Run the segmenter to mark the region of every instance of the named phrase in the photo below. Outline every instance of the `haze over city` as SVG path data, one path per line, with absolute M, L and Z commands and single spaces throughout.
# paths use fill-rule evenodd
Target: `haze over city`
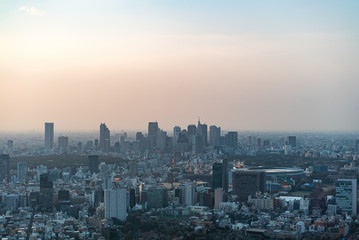
M 1 0 L 0 6 L 0 108 L 2 112 L 0 120 L 0 131 L 42 131 L 44 121 L 55 122 L 58 131 L 81 131 L 96 130 L 100 122 L 105 122 L 114 130 L 132 130 L 145 129 L 148 121 L 158 121 L 164 129 L 169 130 L 175 125 L 185 126 L 201 117 L 203 122 L 221 125 L 224 129 L 245 130 L 299 130 L 309 131 L 332 130 L 358 130 L 359 114 L 359 98 L 357 92 L 359 85 L 359 28 L 358 1 L 135 1 L 96 1 L 92 0 L 40 1 Z

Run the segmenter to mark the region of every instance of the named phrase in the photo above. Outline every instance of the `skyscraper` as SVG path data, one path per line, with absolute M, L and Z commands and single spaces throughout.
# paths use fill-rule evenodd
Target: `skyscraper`
M 222 163 L 214 163 L 212 169 L 213 175 L 213 188 L 212 186 L 213 192 L 218 188 L 222 188 Z
M 228 193 L 228 160 L 223 158 L 222 163 L 215 163 L 214 162 L 212 172 L 213 170 L 213 192 L 218 188 L 222 188 L 222 189 L 224 193 Z
M 107 127 L 105 123 L 101 123 L 100 128 L 100 136 L 99 149 L 104 152 L 109 152 L 110 150 L 110 131 Z
M 58 139 L 58 148 L 60 152 L 67 152 L 68 150 L 68 137 L 63 136 L 59 136 Z
M 45 149 L 49 150 L 53 148 L 54 146 L 54 123 L 51 123 L 45 122 Z
M 204 146 L 207 146 L 208 144 L 208 129 L 206 124 L 201 124 L 199 120 L 198 122 L 197 131 L 197 135 L 202 136 L 204 144 Z
M 44 173 L 40 175 L 40 195 L 39 199 L 40 203 L 40 209 L 43 211 L 52 211 L 53 207 L 53 182 L 49 180 L 49 176 L 48 173 Z
M 233 193 L 234 194 L 238 195 L 241 202 L 247 201 L 249 196 L 256 193 L 257 192 L 265 192 L 266 177 L 266 173 L 263 171 L 247 171 L 243 170 L 245 171 L 233 171 L 232 179 Z
M 26 178 L 27 168 L 27 163 L 25 162 L 18 162 L 17 165 L 17 176 L 19 180 L 24 180 Z
M 227 133 L 225 137 L 225 143 L 226 145 L 236 149 L 237 147 L 238 149 L 238 132 L 232 131 L 231 131 Z
M 5 179 L 9 180 L 10 176 L 10 158 L 9 154 L 1 154 L 0 157 L 0 181 L 3 181 Z
M 157 135 L 159 130 L 158 123 L 159 122 L 149 122 L 148 127 L 148 137 L 151 143 L 151 147 L 156 148 L 157 148 Z
M 89 155 L 88 158 L 88 169 L 92 175 L 92 173 L 95 173 L 99 172 L 99 166 L 98 168 L 99 162 L 99 156 L 97 155 Z
M 352 216 L 356 216 L 357 214 L 357 179 L 338 179 L 336 183 L 336 201 L 337 209 L 340 213 L 345 212 L 352 215 Z
M 296 148 L 297 145 L 296 140 L 296 136 L 288 136 L 288 140 L 287 141 L 288 145 L 290 145 L 293 147 L 291 148 Z
M 126 221 L 127 198 L 127 192 L 125 189 L 113 188 L 111 189 L 105 189 L 104 193 L 105 213 L 105 218 L 109 219 L 110 218 L 116 218 L 122 221 Z
M 215 146 L 219 146 L 220 144 L 221 128 L 214 125 L 210 126 L 209 140 L 210 146 L 214 147 Z
M 177 126 L 175 126 L 173 130 L 173 145 L 176 146 L 178 142 L 180 131 L 181 133 L 181 127 Z

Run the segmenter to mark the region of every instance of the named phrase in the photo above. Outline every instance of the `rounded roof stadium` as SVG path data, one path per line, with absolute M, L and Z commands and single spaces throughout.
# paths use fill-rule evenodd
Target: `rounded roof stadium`
M 262 171 L 266 172 L 267 177 L 274 176 L 278 177 L 281 176 L 292 176 L 292 177 L 304 175 L 305 174 L 303 169 L 302 168 L 294 167 L 272 167 L 256 166 L 258 167 L 255 167 L 239 168 L 234 171 Z

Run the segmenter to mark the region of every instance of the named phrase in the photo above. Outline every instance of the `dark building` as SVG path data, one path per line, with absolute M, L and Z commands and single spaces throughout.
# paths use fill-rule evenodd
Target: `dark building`
M 53 148 L 54 146 L 54 123 L 47 123 L 46 121 L 45 126 L 45 149 L 49 150 Z
M 99 172 L 99 167 L 98 169 L 99 163 L 99 156 L 97 155 L 89 155 L 88 158 L 88 169 L 90 172 L 91 173 L 95 173 Z
M 2 180 L 7 179 L 8 182 L 10 178 L 10 158 L 9 154 L 0 154 L 0 181 L 4 181 Z
M 207 146 L 208 142 L 208 128 L 206 124 L 201 124 L 199 120 L 198 122 L 197 131 L 197 135 L 202 136 L 203 140 L 204 146 Z M 196 143 L 197 145 L 197 142 Z
M 135 189 L 131 188 L 129 194 L 130 194 L 129 199 L 130 197 L 130 208 L 133 208 L 136 204 L 136 193 Z
M 100 128 L 100 135 L 99 148 L 101 151 L 108 152 L 110 151 L 110 131 L 105 124 L 106 123 L 101 123 Z
M 159 130 L 158 123 L 159 122 L 149 122 L 148 127 L 148 137 L 151 143 L 151 147 L 153 148 L 157 148 L 157 135 Z
M 221 129 L 222 128 L 213 125 L 211 127 L 210 125 L 209 142 L 210 146 L 215 147 L 215 146 L 219 146 L 220 145 Z
M 240 202 L 244 202 L 248 200 L 248 196 L 256 193 L 257 192 L 265 192 L 266 182 L 266 173 L 263 171 L 233 171 L 232 180 L 233 194 L 238 195 Z
M 35 208 L 39 205 L 40 192 L 31 192 L 29 195 L 29 203 L 30 207 Z
M 7 143 L 7 147 L 8 151 L 12 151 L 13 149 L 13 140 L 8 140 Z
M 359 152 L 359 140 L 358 138 L 355 142 L 355 151 Z
M 168 196 L 167 189 L 163 188 L 149 188 L 147 192 L 147 201 L 148 205 L 147 205 L 149 209 L 154 208 L 160 208 L 167 207 L 168 205 Z
M 59 190 L 58 193 L 58 199 L 57 206 L 56 206 L 58 211 L 67 211 L 67 210 L 70 205 L 70 195 L 69 190 Z
M 40 206 L 41 211 L 52 211 L 53 209 L 53 181 L 52 183 L 49 179 L 49 175 L 46 173 L 40 175 L 40 194 L 39 198 Z
M 296 136 L 288 136 L 287 144 L 293 146 L 291 147 L 296 148 L 297 145 L 296 140 Z
M 188 125 L 187 130 L 188 134 L 191 136 L 193 136 L 197 134 L 197 129 L 196 125 L 192 124 L 190 125 Z
M 58 137 L 58 150 L 61 152 L 67 152 L 68 150 L 68 137 L 63 136 L 59 136 L 61 137 Z
M 231 131 L 227 133 L 225 137 L 225 145 L 228 146 L 229 146 L 233 148 L 238 148 L 238 132 L 232 131 Z
M 213 191 L 218 188 L 222 188 L 222 163 L 214 163 L 212 168 L 213 176 L 213 185 L 212 189 Z
M 229 193 L 228 192 L 228 184 L 229 186 L 228 179 L 228 159 L 223 159 L 222 162 L 222 187 L 225 194 Z

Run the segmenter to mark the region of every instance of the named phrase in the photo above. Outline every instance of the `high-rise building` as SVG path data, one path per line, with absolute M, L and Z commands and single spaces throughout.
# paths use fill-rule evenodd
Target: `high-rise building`
M 109 152 L 110 150 L 110 131 L 107 127 L 105 123 L 101 123 L 100 128 L 100 134 L 99 149 L 104 152 Z
M 13 140 L 8 140 L 7 143 L 7 148 L 9 152 L 10 150 L 10 153 L 13 149 Z
M 213 125 L 211 126 L 210 127 L 209 140 L 210 146 L 215 147 L 215 146 L 219 146 L 220 145 L 221 129 L 221 128 L 214 125 Z
M 296 136 L 288 136 L 287 144 L 288 143 L 287 145 L 291 145 L 293 147 L 291 148 L 296 148 L 297 145 L 296 140 Z
M 228 193 L 228 161 L 227 159 L 223 159 L 222 163 L 215 163 L 214 162 L 212 172 L 213 170 L 213 191 L 214 193 L 215 189 L 220 188 L 222 189 L 224 193 Z
M 185 193 L 184 195 L 185 205 L 190 206 L 192 206 L 194 202 L 194 188 L 192 183 L 189 182 L 185 184 Z
M 238 132 L 234 131 L 231 131 L 227 133 L 225 137 L 225 143 L 226 145 L 236 149 L 237 147 L 238 149 Z
M 167 132 L 159 129 L 157 132 L 156 142 L 157 140 L 156 147 L 160 150 L 165 150 L 167 143 L 166 145 L 167 141 Z
M 213 192 L 218 188 L 222 188 L 222 163 L 214 163 L 212 168 L 213 176 L 213 188 L 212 186 Z
M 151 145 L 153 148 L 157 148 L 157 135 L 159 130 L 158 123 L 159 122 L 149 122 L 148 127 L 148 137 L 151 143 Z
M 358 139 L 356 140 L 355 141 L 355 151 L 359 152 L 359 139 Z
M 17 176 L 19 180 L 24 180 L 26 178 L 27 170 L 27 163 L 25 162 L 18 162 L 17 165 Z
M 232 176 L 232 182 L 233 194 L 238 195 L 240 201 L 243 202 L 247 201 L 249 196 L 256 193 L 257 192 L 265 192 L 266 178 L 266 173 L 263 171 L 248 171 L 244 170 L 242 171 L 233 171 Z
M 44 173 L 40 175 L 40 195 L 39 199 L 40 203 L 40 209 L 43 211 L 52 211 L 53 209 L 53 182 L 49 180 L 49 176 L 48 173 Z
M 147 192 L 147 206 L 149 209 L 154 208 L 163 208 L 168 206 L 168 194 L 167 189 L 163 188 L 149 188 Z
M 352 215 L 352 216 L 356 216 L 357 214 L 357 179 L 338 179 L 336 182 L 336 201 L 337 211 L 341 213 L 345 212 Z
M 192 124 L 187 126 L 187 131 L 190 136 L 193 136 L 197 134 L 197 129 L 196 125 Z
M 88 169 L 90 172 L 91 173 L 98 173 L 99 171 L 99 156 L 97 155 L 89 155 L 88 158 Z
M 45 122 L 45 149 L 49 150 L 53 148 L 54 146 L 54 123 L 51 123 Z
M 201 124 L 199 120 L 198 122 L 197 131 L 197 135 L 202 136 L 204 144 L 204 146 L 207 146 L 208 142 L 208 129 L 206 124 Z
M 104 192 L 105 213 L 105 218 L 109 219 L 110 218 L 116 218 L 120 220 L 121 221 L 125 221 L 126 219 L 127 199 L 127 192 L 125 189 L 113 188 L 111 189 L 105 189 Z
M 10 158 L 9 154 L 0 154 L 0 181 L 4 181 L 5 178 L 7 182 L 10 178 Z
M 229 193 L 228 192 L 228 184 L 229 186 L 228 179 L 228 159 L 223 159 L 222 162 L 222 187 L 225 194 Z M 226 197 L 225 200 L 227 200 Z
M 181 127 L 177 126 L 175 126 L 173 130 L 173 145 L 176 146 L 178 142 L 180 133 L 181 133 Z
M 59 136 L 58 139 L 58 147 L 59 151 L 63 153 L 68 151 L 68 137 L 63 136 Z

